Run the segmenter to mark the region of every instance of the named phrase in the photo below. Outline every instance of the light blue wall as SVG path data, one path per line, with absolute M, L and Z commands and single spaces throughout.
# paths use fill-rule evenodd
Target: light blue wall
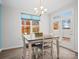
M 2 5 L 0 5 L 0 50 L 2 47 Z

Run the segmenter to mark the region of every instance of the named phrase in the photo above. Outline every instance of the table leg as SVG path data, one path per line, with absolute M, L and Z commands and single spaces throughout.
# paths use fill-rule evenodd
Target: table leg
M 58 39 L 56 39 L 57 49 L 57 59 L 59 59 L 59 43 Z
M 32 46 L 29 42 L 29 59 L 32 59 Z
M 42 49 L 42 59 L 44 59 L 44 41 L 41 43 L 43 44 Z
M 24 45 L 23 50 L 23 59 L 26 59 L 26 49 L 25 38 L 23 41 Z
M 53 40 L 51 43 L 51 59 L 53 59 Z

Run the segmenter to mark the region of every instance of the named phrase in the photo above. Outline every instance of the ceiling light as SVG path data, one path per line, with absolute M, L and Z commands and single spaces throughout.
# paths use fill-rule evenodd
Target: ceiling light
M 40 15 L 47 13 L 47 9 L 45 8 L 43 8 L 45 7 L 41 5 L 42 3 L 42 1 L 40 0 L 40 7 L 38 8 L 34 8 L 35 14 L 42 16 Z

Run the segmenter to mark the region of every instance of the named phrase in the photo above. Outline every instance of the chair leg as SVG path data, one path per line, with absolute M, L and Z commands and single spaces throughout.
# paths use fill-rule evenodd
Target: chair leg
M 60 41 L 56 40 L 57 44 L 57 59 L 59 59 L 59 42 Z
M 34 46 L 32 50 L 33 52 L 32 58 L 35 59 L 36 59 L 35 51 L 35 47 Z
M 33 59 L 38 59 L 38 49 L 39 48 L 35 47 L 33 49 Z
M 51 46 L 51 59 L 53 59 L 53 41 L 52 39 Z

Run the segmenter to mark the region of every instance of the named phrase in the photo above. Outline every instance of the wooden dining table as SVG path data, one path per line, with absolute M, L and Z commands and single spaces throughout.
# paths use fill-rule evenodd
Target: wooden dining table
M 23 36 L 23 38 L 22 36 L 24 48 L 23 51 L 23 59 L 27 59 L 26 52 L 27 48 L 26 50 L 26 39 L 28 42 L 28 46 L 29 50 L 28 48 L 29 52 L 29 59 L 32 59 L 32 54 L 33 56 L 32 49 L 32 44 L 39 42 L 50 41 L 51 45 L 51 59 L 53 59 L 53 40 L 56 40 L 56 44 L 57 52 L 57 59 L 59 59 L 59 37 L 39 37 L 32 39 L 28 40 L 27 38 Z M 44 59 L 43 57 L 42 59 Z

